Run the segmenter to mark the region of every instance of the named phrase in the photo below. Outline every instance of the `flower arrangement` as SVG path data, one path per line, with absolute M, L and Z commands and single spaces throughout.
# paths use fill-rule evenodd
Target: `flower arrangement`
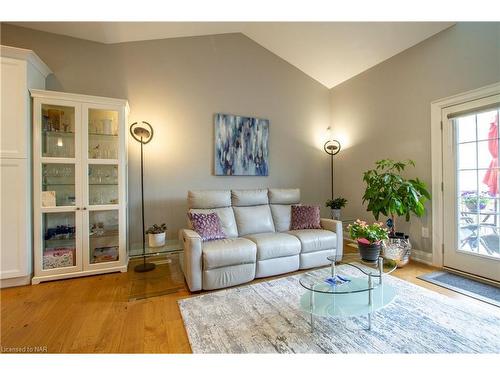
M 487 192 L 483 192 L 479 193 L 479 195 L 477 191 L 465 191 L 461 193 L 462 201 L 470 211 L 475 211 L 478 209 L 483 210 L 487 206 L 491 199 L 491 195 Z M 479 208 L 478 206 L 479 203 Z
M 377 222 L 372 224 L 368 224 L 364 221 L 357 219 L 354 223 L 349 225 L 348 228 L 351 239 L 356 240 L 360 243 L 369 244 L 376 244 L 380 243 L 383 239 L 388 239 L 388 229 L 383 226 L 383 223 Z
M 325 206 L 330 208 L 331 209 L 341 209 L 346 206 L 347 202 L 348 202 L 347 199 L 346 199 L 342 197 L 338 197 L 338 198 L 326 200 Z

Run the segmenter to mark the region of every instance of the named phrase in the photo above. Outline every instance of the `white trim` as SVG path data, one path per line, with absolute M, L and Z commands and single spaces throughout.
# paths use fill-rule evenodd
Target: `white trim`
M 1 46 L 1 56 L 6 57 L 25 60 L 27 61 L 46 78 L 49 75 L 54 73 L 51 70 L 40 58 L 36 53 L 31 50 L 2 45 Z
M 423 250 L 412 249 L 411 254 L 411 259 L 415 261 L 429 265 L 433 265 L 433 254 L 429 252 L 421 251 Z
M 127 99 L 118 99 L 105 97 L 85 95 L 81 94 L 67 93 L 55 91 L 33 89 L 30 92 L 32 97 L 40 98 L 45 99 L 51 99 L 73 101 L 97 104 L 106 105 L 125 106 L 128 114 L 129 108 Z
M 19 286 L 27 285 L 31 284 L 31 274 L 29 275 L 6 279 L 1 279 L 0 282 L 0 288 L 7 288 Z
M 91 270 L 81 271 L 51 275 L 36 276 L 32 278 L 31 282 L 33 286 L 40 283 L 40 282 L 57 280 L 78 277 L 108 273 L 117 272 L 123 272 L 121 273 L 127 272 L 128 265 L 126 263 L 125 265 L 113 267 L 102 269 L 95 269 Z
M 444 241 L 444 218 L 443 193 L 441 189 L 443 181 L 443 153 L 441 121 L 442 121 L 442 113 L 445 108 L 497 94 L 500 92 L 500 81 L 493 84 L 434 101 L 431 104 L 431 151 L 432 173 L 432 199 L 431 203 L 432 207 L 432 265 L 442 268 L 443 264 L 442 248 Z

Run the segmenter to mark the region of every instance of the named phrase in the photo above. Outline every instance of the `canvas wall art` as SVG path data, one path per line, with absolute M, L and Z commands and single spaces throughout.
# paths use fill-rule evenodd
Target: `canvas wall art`
M 269 120 L 250 117 L 246 117 L 227 114 L 215 114 L 215 174 L 219 176 L 268 176 L 269 170 L 268 158 L 269 124 Z

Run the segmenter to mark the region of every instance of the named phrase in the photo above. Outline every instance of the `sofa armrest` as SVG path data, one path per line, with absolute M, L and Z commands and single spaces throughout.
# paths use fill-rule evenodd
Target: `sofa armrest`
M 202 240 L 199 234 L 192 230 L 188 229 L 181 229 L 179 232 L 179 238 L 183 245 L 184 249 L 182 269 L 190 291 L 197 291 L 202 289 Z
M 331 231 L 336 233 L 337 240 L 336 251 L 336 260 L 339 261 L 342 259 L 343 253 L 343 229 L 341 221 L 331 219 L 321 218 L 320 220 L 321 226 L 323 229 Z

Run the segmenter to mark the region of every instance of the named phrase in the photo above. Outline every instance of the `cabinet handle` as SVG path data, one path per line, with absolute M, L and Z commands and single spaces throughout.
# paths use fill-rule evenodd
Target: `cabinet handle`
M 80 207 L 76 207 L 76 210 L 80 210 Z
M 83 210 L 87 210 L 87 207 L 83 207 Z

